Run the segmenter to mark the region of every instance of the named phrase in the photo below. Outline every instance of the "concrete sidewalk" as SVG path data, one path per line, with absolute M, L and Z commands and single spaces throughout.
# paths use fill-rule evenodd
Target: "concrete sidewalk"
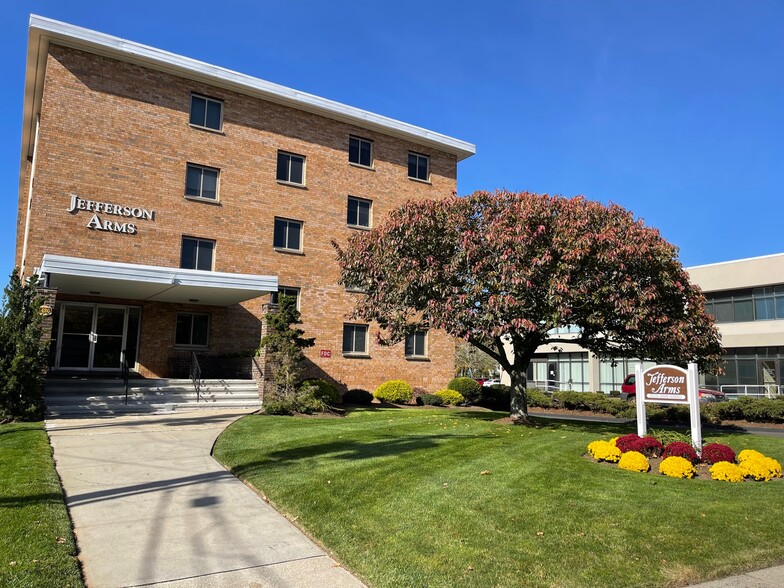
M 718 580 L 693 585 L 692 588 L 781 588 L 784 584 L 784 566 L 779 566 L 751 572 Z
M 223 587 L 363 587 L 362 583 L 338 565 L 300 531 L 221 466 L 209 454 L 217 434 L 243 413 L 220 411 L 193 411 L 189 412 L 82 419 L 59 419 L 47 421 L 57 469 L 63 483 L 88 587 L 93 588 L 161 586 L 168 588 Z

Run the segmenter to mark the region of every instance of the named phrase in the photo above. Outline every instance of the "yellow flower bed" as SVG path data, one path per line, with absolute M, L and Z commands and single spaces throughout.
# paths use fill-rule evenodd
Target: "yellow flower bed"
M 733 463 L 722 461 L 723 462 L 718 462 L 711 466 L 710 470 L 711 478 L 715 480 L 733 482 L 744 482 L 744 474 L 739 466 Z
M 751 449 L 746 449 L 739 452 L 736 459 L 738 463 L 751 459 L 762 458 L 766 457 L 765 455 L 758 451 Z
M 650 465 L 646 457 L 641 453 L 634 451 L 627 451 L 629 452 L 623 453 L 618 463 L 618 467 L 625 470 L 639 472 L 648 472 L 650 469 Z
M 598 461 L 618 462 L 621 457 L 621 451 L 611 442 L 601 440 L 597 440 L 590 443 L 587 448 L 589 453 Z
M 753 455 L 740 462 L 739 467 L 745 476 L 753 480 L 762 481 L 769 481 L 774 478 L 778 477 L 782 477 L 782 468 L 778 461 L 774 459 L 755 452 L 761 457 Z
M 663 460 L 659 466 L 659 473 L 664 474 L 670 477 L 679 478 L 693 478 L 696 474 L 696 470 L 690 461 L 682 457 L 676 456 L 671 456 Z

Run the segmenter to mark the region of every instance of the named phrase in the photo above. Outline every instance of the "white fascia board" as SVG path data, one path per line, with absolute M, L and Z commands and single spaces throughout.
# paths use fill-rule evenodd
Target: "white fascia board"
M 28 86 L 33 60 L 37 63 L 45 59 L 49 41 L 94 53 L 172 73 L 179 76 L 234 90 L 246 94 L 401 138 L 455 155 L 459 161 L 476 154 L 476 148 L 473 144 L 410 124 L 337 102 L 173 53 L 66 23 L 31 14 L 28 50 Z M 25 135 L 29 137 L 29 122 L 26 117 Z M 26 111 L 28 97 L 26 92 Z
M 278 280 L 276 276 L 269 276 L 216 272 L 112 262 L 55 255 L 45 254 L 40 269 L 41 275 L 46 273 L 150 283 L 215 288 L 273 291 L 278 290 Z

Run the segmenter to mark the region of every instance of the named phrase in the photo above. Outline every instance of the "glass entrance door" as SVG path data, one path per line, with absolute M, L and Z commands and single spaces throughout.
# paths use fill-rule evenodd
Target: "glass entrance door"
M 136 362 L 140 308 L 134 307 L 73 303 L 64 303 L 60 313 L 60 323 L 58 327 L 57 349 L 54 369 L 109 371 L 107 370 L 121 370 L 124 350 L 130 367 L 133 368 Z
M 777 395 L 778 391 L 778 388 L 776 364 L 777 360 L 773 359 L 759 359 L 758 361 L 760 373 L 760 382 L 764 388 L 765 395 L 769 397 Z

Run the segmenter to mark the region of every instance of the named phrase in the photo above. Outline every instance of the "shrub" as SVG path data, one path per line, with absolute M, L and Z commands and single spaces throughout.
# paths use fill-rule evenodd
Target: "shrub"
M 659 466 L 659 473 L 675 478 L 692 478 L 696 475 L 696 471 L 692 463 L 688 460 L 682 457 L 672 456 L 664 459 Z
M 603 393 L 597 392 L 583 392 L 563 391 L 553 393 L 552 400 L 554 404 L 570 410 L 579 410 L 596 412 L 614 415 L 614 416 L 629 410 L 629 403 L 618 398 L 613 398 Z
M 413 389 L 409 384 L 402 380 L 389 380 L 379 386 L 374 393 L 375 398 L 382 402 L 405 404 L 411 401 L 413 393 Z
M 327 404 L 338 404 L 341 400 L 341 396 L 336 386 L 328 381 L 321 379 L 307 379 L 300 384 L 299 389 L 302 390 L 304 386 L 308 385 L 313 387 L 312 393 L 315 398 L 323 401 Z
M 457 391 L 463 396 L 465 400 L 473 404 L 478 402 L 482 395 L 482 386 L 474 379 L 466 377 L 459 377 L 451 380 L 447 385 L 447 389 Z
M 444 401 L 442 397 L 435 394 L 424 394 L 417 399 L 421 401 L 422 405 L 433 406 L 444 406 Z
M 599 461 L 618 462 L 621 457 L 621 451 L 614 445 L 610 442 L 601 440 L 590 442 L 587 448 L 593 458 Z
M 315 397 L 313 387 L 302 386 L 301 390 L 307 390 L 302 393 L 298 393 L 292 396 L 279 398 L 272 400 L 265 401 L 263 405 L 263 413 L 271 415 L 313 414 L 319 412 L 324 412 L 327 408 L 326 403 L 322 400 Z
M 635 451 L 630 451 L 622 454 L 618 463 L 618 467 L 625 470 L 639 472 L 648 472 L 650 469 L 650 465 L 646 457 L 642 453 Z
M 743 420 L 753 422 L 766 422 L 779 423 L 784 422 L 784 402 L 776 399 L 752 398 L 740 398 L 728 402 L 710 403 L 710 412 L 714 414 L 721 420 Z
M 636 434 L 627 434 L 617 438 L 615 444 L 621 452 L 625 452 L 634 450 L 634 443 L 638 442 L 641 438 Z
M 743 449 L 737 456 L 738 463 L 752 459 L 757 459 L 766 457 L 762 453 L 752 449 Z
M 742 470 L 738 465 L 724 461 L 718 461 L 711 466 L 710 471 L 711 477 L 713 480 L 733 482 L 744 482 L 744 474 Z
M 782 477 L 782 468 L 778 461 L 772 458 L 764 456 L 759 457 L 753 456 L 740 462 L 739 467 L 745 477 L 759 481 L 769 481 L 775 477 Z
M 716 443 L 711 443 L 704 446 L 702 452 L 702 461 L 712 465 L 721 462 L 735 463 L 736 453 L 727 445 Z
M 665 446 L 677 441 L 677 442 L 681 442 L 691 445 L 692 440 L 690 435 L 676 431 L 667 429 L 649 429 L 649 434 L 657 439 Z
M 532 407 L 549 408 L 553 406 L 552 400 L 541 390 L 537 388 L 531 388 L 526 391 L 528 406 Z
M 457 391 L 449 389 L 445 389 L 439 391 L 434 394 L 439 397 L 443 400 L 444 404 L 452 406 L 463 403 L 465 399 L 461 393 Z
M 511 389 L 507 386 L 500 384 L 489 386 L 483 386 L 481 390 L 481 395 L 480 399 L 477 403 L 478 405 L 492 410 L 503 411 L 509 411 L 511 400 Z
M 698 462 L 699 458 L 694 448 L 688 443 L 677 441 L 669 443 L 664 449 L 662 456 L 665 458 L 673 456 L 678 456 L 688 460 L 693 464 Z
M 344 393 L 342 397 L 343 403 L 358 405 L 371 405 L 373 400 L 373 395 L 369 392 L 363 389 L 351 389 Z

